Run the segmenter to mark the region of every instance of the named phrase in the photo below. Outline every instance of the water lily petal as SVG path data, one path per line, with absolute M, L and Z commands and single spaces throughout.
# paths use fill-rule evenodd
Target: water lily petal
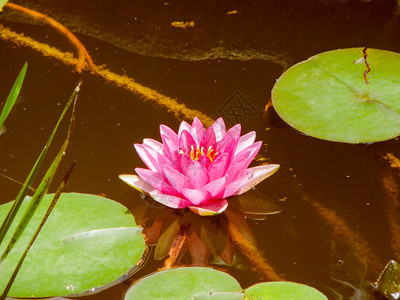
M 216 151 L 220 153 L 220 152 L 224 152 L 226 146 L 232 142 L 234 140 L 235 140 L 239 139 L 241 131 L 241 126 L 240 124 L 236 124 L 236 125 L 229 129 L 218 144 Z
M 145 181 L 152 186 L 157 190 L 164 194 L 175 195 L 179 195 L 179 193 L 171 186 L 165 181 L 161 174 L 152 171 L 147 169 L 137 168 L 135 170 L 138 175 Z
M 178 135 L 169 127 L 165 125 L 160 125 L 160 136 L 167 136 L 174 144 L 178 144 Z
M 235 155 L 246 148 L 253 144 L 255 140 L 256 134 L 254 131 L 252 131 L 240 137 L 238 142 L 237 147 L 235 151 Z
M 211 216 L 220 214 L 225 211 L 228 206 L 228 202 L 226 199 L 222 199 L 216 200 L 213 199 L 202 205 L 196 206 L 189 206 L 189 209 L 196 214 L 202 216 Z
M 164 155 L 168 156 L 171 160 L 176 161 L 179 159 L 179 152 L 178 143 L 174 143 L 173 139 L 172 139 L 167 135 L 162 134 L 161 136 L 163 143 L 163 151 Z
M 191 202 L 191 204 L 198 205 L 207 202 L 211 197 L 210 193 L 207 190 L 203 189 L 196 189 L 184 188 L 182 191 L 182 193 L 185 197 L 187 200 Z
M 186 174 L 187 170 L 187 169 L 189 165 L 192 161 L 192 160 L 189 155 L 185 154 L 181 154 L 179 158 L 179 164 L 180 170 L 178 169 L 176 169 L 182 173 L 182 174 Z
M 261 140 L 253 144 L 245 149 L 246 150 L 250 150 L 250 155 L 249 155 L 246 168 L 248 167 L 258 153 L 261 148 L 262 144 Z M 242 151 L 237 154 L 239 154 L 244 151 Z
M 155 171 L 157 171 L 157 167 L 154 165 L 158 163 L 157 162 L 155 158 L 151 156 L 142 144 L 134 144 L 134 146 L 138 154 L 142 160 L 150 170 Z
M 189 187 L 192 188 L 196 189 L 203 188 L 209 181 L 207 169 L 199 162 L 195 160 L 192 160 L 188 165 L 186 172 L 186 176 L 188 184 Z
M 222 177 L 210 182 L 206 185 L 205 184 L 204 189 L 208 191 L 213 199 L 215 197 L 219 194 L 225 189 L 226 183 L 226 177 Z
M 213 181 L 224 176 L 225 175 L 229 165 L 230 161 L 230 153 L 224 153 L 220 155 L 210 164 L 210 165 L 208 169 L 209 181 Z
M 149 194 L 150 192 L 154 190 L 154 188 L 138 176 L 137 175 L 129 174 L 122 174 L 118 176 L 120 177 L 119 178 L 130 186 L 134 188 L 140 192 Z
M 225 123 L 224 122 L 222 117 L 221 117 L 217 119 L 210 128 L 212 128 L 215 134 L 216 140 L 217 142 L 221 141 L 221 140 L 226 133 Z
M 183 153 L 188 155 L 191 151 L 196 151 L 197 147 L 197 146 L 196 142 L 188 131 L 185 130 L 180 134 L 179 139 L 179 148 Z
M 155 168 L 157 172 L 162 172 L 162 165 L 158 162 L 159 152 L 158 152 L 148 145 L 143 143 L 142 146 L 147 156 L 147 157 Z
M 239 195 L 245 193 L 259 183 L 273 174 L 279 169 L 280 165 L 276 164 L 269 164 L 265 165 L 262 165 L 247 169 L 252 172 L 252 177 L 247 181 L 243 182 L 243 183 L 234 195 Z
M 190 132 L 191 128 L 191 127 L 186 121 L 182 121 L 179 128 L 178 132 L 178 136 L 179 138 L 184 130 L 185 130 L 189 132 Z
M 163 170 L 166 178 L 171 186 L 180 193 L 184 187 L 185 186 L 186 178 L 183 174 L 173 168 L 172 168 L 168 166 L 164 166 Z
M 192 123 L 190 132 L 196 142 L 197 145 L 200 145 L 205 130 L 202 123 L 201 122 L 197 117 L 195 117 Z
M 205 149 L 209 149 L 207 148 L 211 146 L 213 149 L 215 146 L 217 141 L 216 138 L 214 129 L 211 127 L 210 127 L 206 129 L 203 135 L 202 140 L 200 144 L 200 147 L 202 147 Z
M 218 156 L 222 153 L 228 153 L 229 155 L 229 160 L 231 161 L 233 159 L 235 150 L 238 142 L 238 139 L 234 140 L 232 140 L 226 145 L 224 150 L 217 155 Z
M 251 153 L 251 149 L 246 149 L 242 151 L 232 160 L 232 161 L 229 166 L 226 173 L 228 176 L 228 178 L 227 182 L 229 183 L 235 180 L 242 171 L 246 169 L 248 165 L 247 166 L 248 157 L 249 157 Z
M 157 159 L 160 166 L 168 166 L 175 169 L 179 169 L 176 161 L 171 160 L 168 156 L 164 155 L 165 154 L 158 153 L 158 155 Z
M 227 198 L 236 194 L 240 187 L 242 186 L 252 178 L 253 174 L 252 170 L 247 169 L 243 171 L 239 175 L 235 180 L 228 184 L 222 194 L 218 195 L 218 197 L 223 198 Z
M 150 138 L 147 138 L 143 140 L 143 144 L 147 145 L 159 153 L 161 153 L 162 155 L 163 144 L 155 140 Z
M 165 194 L 163 194 L 157 191 L 150 192 L 150 196 L 156 201 L 164 205 L 175 209 L 179 209 L 187 207 L 190 205 L 190 202 L 183 198 L 176 196 L 169 195 Z
M 208 156 L 204 155 L 200 156 L 198 160 L 207 170 L 209 166 L 210 166 L 211 162 L 210 158 Z
M 261 147 L 262 142 L 257 142 L 243 150 L 236 155 L 233 159 L 227 171 L 228 177 L 228 182 L 230 182 L 234 180 L 242 170 L 246 169 L 259 151 Z

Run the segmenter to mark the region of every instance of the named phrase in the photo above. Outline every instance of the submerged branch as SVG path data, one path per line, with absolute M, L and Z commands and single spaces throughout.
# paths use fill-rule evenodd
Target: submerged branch
M 389 162 L 391 167 L 394 168 L 398 168 L 396 169 L 400 170 L 400 160 L 392 153 L 389 152 L 382 158 Z
M 76 49 L 78 53 L 78 60 L 76 64 L 76 68 L 77 72 L 81 73 L 83 69 L 86 69 L 86 67 L 91 71 L 94 67 L 94 64 L 88 52 L 84 46 L 75 35 L 64 26 L 48 16 L 39 12 L 29 9 L 13 3 L 9 2 L 4 6 L 23 13 L 37 20 L 41 20 L 45 22 L 54 28 L 69 40 Z M 87 61 L 87 67 L 85 64 Z
M 174 115 L 179 120 L 184 119 L 192 121 L 196 116 L 201 120 L 204 125 L 208 127 L 214 123 L 214 119 L 197 110 L 188 108 L 185 104 L 180 103 L 175 99 L 171 98 L 138 83 L 130 77 L 116 74 L 105 68 L 100 66 L 94 65 L 92 72 L 93 73 L 101 77 L 108 82 L 118 87 L 121 87 L 143 98 L 144 102 L 148 101 L 165 109 Z M 0 25 L 0 38 L 6 41 L 9 41 L 19 46 L 27 47 L 41 53 L 42 55 L 55 58 L 66 65 L 76 67 L 79 62 L 71 53 L 66 53 L 48 45 L 37 41 L 31 38 L 15 32 L 4 26 Z
M 383 265 L 378 257 L 374 253 L 367 242 L 358 234 L 350 229 L 345 220 L 340 217 L 333 211 L 323 206 L 319 203 L 306 195 L 304 195 L 303 200 L 312 206 L 323 219 L 330 228 L 335 236 L 341 241 L 345 243 L 354 253 L 364 258 L 368 261 L 368 265 L 373 273 L 378 274 L 381 270 Z
M 169 252 L 169 256 L 165 261 L 162 269 L 169 269 L 173 267 L 176 263 L 183 247 L 188 237 L 189 231 L 192 225 L 187 223 L 182 225 L 181 226 L 178 233 L 175 237 L 172 245 Z
M 269 264 L 254 244 L 246 238 L 236 226 L 230 219 L 227 212 L 229 235 L 233 242 L 237 245 L 240 250 L 247 258 L 252 265 L 254 270 L 261 274 L 265 278 L 272 281 L 282 281 L 285 279 L 277 274 L 273 268 Z
M 395 255 L 396 260 L 400 260 L 400 231 L 399 208 L 399 188 L 391 171 L 384 173 L 382 177 L 382 183 L 386 193 L 386 197 L 382 200 L 384 208 L 388 221 L 391 234 L 391 246 L 393 251 Z

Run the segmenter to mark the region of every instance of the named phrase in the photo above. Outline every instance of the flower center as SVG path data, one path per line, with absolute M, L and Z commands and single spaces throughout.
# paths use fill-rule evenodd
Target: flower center
M 191 150 L 189 154 L 192 160 L 194 160 L 198 161 L 199 157 L 203 156 L 201 155 L 206 155 L 210 160 L 212 163 L 215 158 L 215 156 L 219 153 L 215 152 L 215 151 L 212 146 L 209 146 L 207 152 L 208 153 L 204 153 L 204 147 L 199 148 L 201 147 L 198 144 L 195 149 L 193 145 L 191 145 Z M 183 150 L 178 151 L 182 154 L 184 154 Z

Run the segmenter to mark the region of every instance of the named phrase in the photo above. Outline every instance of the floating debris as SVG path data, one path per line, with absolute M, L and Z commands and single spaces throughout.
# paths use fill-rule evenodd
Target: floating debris
M 180 28 L 184 28 L 185 29 L 190 27 L 194 27 L 195 24 L 194 21 L 175 21 L 170 24 L 174 27 Z

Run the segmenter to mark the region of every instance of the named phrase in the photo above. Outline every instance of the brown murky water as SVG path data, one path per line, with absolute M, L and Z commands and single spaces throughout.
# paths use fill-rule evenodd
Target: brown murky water
M 244 132 L 256 130 L 258 139 L 264 142 L 263 155 L 272 163 L 279 163 L 282 167 L 276 174 L 258 186 L 258 190 L 279 201 L 284 211 L 263 221 L 246 220 L 256 237 L 259 248 L 277 272 L 288 280 L 308 284 L 317 288 L 333 299 L 373 299 L 369 286 L 390 259 L 398 259 L 400 249 L 396 249 L 391 220 L 398 223 L 399 173 L 382 158 L 388 151 L 399 157 L 400 147 L 398 139 L 370 145 L 350 145 L 319 140 L 301 134 L 263 113 L 275 80 L 281 75 L 282 66 L 260 59 L 243 61 L 222 59 L 191 61 L 153 57 L 132 53 L 95 38 L 78 33 L 78 38 L 82 41 L 98 65 L 105 64 L 115 73 L 127 75 L 143 85 L 156 90 L 214 118 L 218 117 L 238 92 L 253 111 L 239 117 Z M 68 186 L 68 191 L 103 194 L 132 208 L 142 201 L 137 193 L 119 180 L 118 174 L 133 173 L 135 167 L 143 165 L 132 145 L 147 137 L 159 139 L 158 125 L 162 123 L 176 130 L 180 121 L 164 109 L 143 101 L 140 97 L 106 82 L 98 76 L 85 74 L 77 110 L 77 124 L 74 135 L 61 169 L 66 169 L 74 159 L 78 164 Z M 31 50 L 0 40 L 0 98 L 4 99 L 22 64 L 28 60 L 29 66 L 19 103 L 6 122 L 7 130 L 0 138 L 0 173 L 20 181 L 24 180 L 47 138 L 73 88 L 81 76 L 53 58 L 46 58 Z M 54 31 L 42 26 L 3 22 L 9 27 L 70 51 L 68 44 Z M 305 48 L 295 52 L 299 42 L 285 42 L 292 61 L 297 62 L 327 49 L 325 43 L 315 38 L 316 34 L 311 32 L 308 40 L 301 41 Z M 389 50 L 399 49 L 398 41 L 382 38 L 370 46 L 367 39 L 357 39 L 358 45 L 340 38 L 347 33 L 343 31 L 332 37 L 331 47 L 342 48 L 357 46 L 385 47 Z M 245 288 L 259 281 L 259 275 L 247 264 L 227 269 Z M 1 203 L 13 200 L 21 186 L 0 176 Z M 124 283 L 86 299 L 120 299 L 130 283 Z M 162 266 L 162 262 L 154 260 L 151 256 L 148 262 L 132 279 L 138 279 Z M 371 250 L 360 253 L 353 251 L 358 238 L 363 239 Z M 334 15 L 329 15 L 326 24 L 317 23 L 318 32 L 333 22 Z M 360 23 L 360 36 L 367 36 L 366 29 Z M 341 219 L 347 226 L 349 231 L 343 230 Z M 382 28 L 382 35 L 389 29 Z

